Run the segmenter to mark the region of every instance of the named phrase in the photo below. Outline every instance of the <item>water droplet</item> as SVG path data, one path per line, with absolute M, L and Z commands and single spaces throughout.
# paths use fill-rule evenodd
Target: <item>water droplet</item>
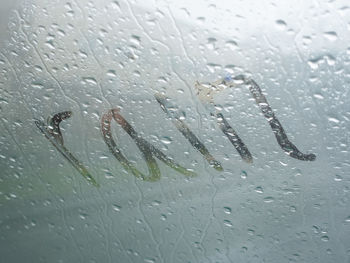
M 339 175 L 335 175 L 335 176 L 334 180 L 338 182 L 341 181 L 342 181 L 343 178 Z
M 97 85 L 97 80 L 95 78 L 91 77 L 83 77 L 82 79 L 84 83 L 88 83 L 92 84 Z
M 238 45 L 236 41 L 230 40 L 228 41 L 226 41 L 225 46 L 232 50 L 236 50 L 238 47 Z
M 332 31 L 328 31 L 330 32 L 324 32 L 324 37 L 330 41 L 336 41 L 338 37 L 336 32 Z
M 17 198 L 17 195 L 13 193 L 11 193 L 8 195 L 12 198 Z
M 248 235 L 249 235 L 253 236 L 255 233 L 256 232 L 252 229 L 248 229 Z
M 309 36 L 303 36 L 302 40 L 303 42 L 303 44 L 308 45 L 312 43 L 312 38 Z
M 64 30 L 60 29 L 57 30 L 58 35 L 61 35 L 59 36 L 64 37 L 66 34 Z
M 274 201 L 274 198 L 272 197 L 265 197 L 264 200 L 265 203 L 270 203 Z
M 197 17 L 197 19 L 198 23 L 203 24 L 205 21 L 206 20 L 205 17 Z
M 120 206 L 116 204 L 113 205 L 113 210 L 117 212 L 121 211 L 121 206 Z
M 181 94 L 184 94 L 184 90 L 182 89 L 177 89 L 177 92 Z
M 88 215 L 84 213 L 80 213 L 79 216 L 82 220 L 85 220 Z
M 106 74 L 107 76 L 112 77 L 116 77 L 117 75 L 116 76 L 116 71 L 114 70 L 108 70 Z
M 277 28 L 281 30 L 285 30 L 287 26 L 286 22 L 283 20 L 277 20 L 276 22 Z
M 35 65 L 34 68 L 36 70 L 39 72 L 42 72 L 43 70 L 41 66 L 37 65 Z
M 152 201 L 152 206 L 158 206 L 162 203 L 161 202 L 157 200 L 153 200 L 155 201 Z
M 324 58 L 329 66 L 331 66 L 335 65 L 336 59 L 331 55 L 325 55 Z
M 132 43 L 136 45 L 140 45 L 141 43 L 141 37 L 140 37 L 136 35 L 132 35 L 130 41 Z
M 263 193 L 263 188 L 259 186 L 255 188 L 255 191 L 258 193 Z
M 224 225 L 230 227 L 232 227 L 233 226 L 231 221 L 229 220 L 224 220 Z
M 114 1 L 111 3 L 112 7 L 112 8 L 116 9 L 120 9 L 120 5 L 118 1 Z
M 217 42 L 217 39 L 212 37 L 207 39 L 207 43 L 206 45 L 208 49 L 213 50 L 214 50 L 216 42 Z
M 51 49 L 55 49 L 55 47 L 52 40 L 48 40 L 50 41 L 46 41 L 45 44 L 47 46 Z
M 223 109 L 224 108 L 220 105 L 216 105 L 214 106 L 217 111 L 222 111 Z
M 88 57 L 88 54 L 85 52 L 81 50 L 79 50 L 79 53 L 80 57 L 84 59 Z
M 134 77 L 135 76 L 138 77 L 142 76 L 141 75 L 140 71 L 136 70 L 133 72 Z
M 241 177 L 242 179 L 246 179 L 247 177 L 247 172 L 243 170 L 241 172 Z
M 314 94 L 313 97 L 320 100 L 323 100 L 325 98 L 320 94 Z
M 72 4 L 68 2 L 64 5 L 65 8 L 69 10 L 72 9 Z
M 323 57 L 319 57 L 317 58 L 308 60 L 308 62 L 307 62 L 310 67 L 310 68 L 315 70 L 318 69 L 319 65 L 320 64 L 324 62 L 324 61 Z
M 321 240 L 325 242 L 329 241 L 329 237 L 325 235 L 326 236 L 322 236 L 321 239 Z
M 232 211 L 230 207 L 224 207 L 224 212 L 227 214 L 231 214 Z
M 350 216 L 348 216 L 345 220 L 346 223 L 350 223 Z
M 32 82 L 31 85 L 33 88 L 41 90 L 44 86 L 43 85 L 43 84 L 36 82 Z
M 337 123 L 341 122 L 337 119 L 333 117 L 328 117 L 328 121 L 331 122 L 339 124 Z
M 161 142 L 167 145 L 172 143 L 172 141 L 169 137 L 165 136 L 163 138 L 162 136 Z

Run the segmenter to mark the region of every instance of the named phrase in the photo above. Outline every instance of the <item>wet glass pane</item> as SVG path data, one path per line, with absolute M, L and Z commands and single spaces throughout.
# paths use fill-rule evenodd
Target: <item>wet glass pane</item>
M 0 262 L 308 262 L 350 262 L 350 157 L 349 153 L 350 123 L 349 93 L 350 71 L 350 6 L 348 1 L 201 1 L 54 0 L 3 0 L 0 6 Z

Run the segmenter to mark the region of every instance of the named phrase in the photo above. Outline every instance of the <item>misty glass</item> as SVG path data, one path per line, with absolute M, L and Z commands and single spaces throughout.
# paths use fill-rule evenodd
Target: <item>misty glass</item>
M 239 1 L 171 0 L 167 1 L 81 0 L 2 0 L 0 7 L 0 262 L 281 262 L 350 262 L 350 95 L 350 6 L 348 1 L 288 1 Z

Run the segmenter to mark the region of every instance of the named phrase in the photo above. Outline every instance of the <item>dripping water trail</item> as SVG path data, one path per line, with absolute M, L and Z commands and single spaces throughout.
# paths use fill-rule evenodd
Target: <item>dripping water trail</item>
M 219 126 L 222 131 L 227 137 L 232 144 L 240 155 L 242 159 L 248 163 L 252 163 L 253 161 L 252 155 L 247 147 L 241 139 L 236 132 L 229 124 L 221 113 L 217 113 L 216 118 L 217 116 L 217 121 Z
M 200 152 L 211 166 L 215 169 L 219 171 L 222 171 L 223 169 L 220 163 L 213 157 L 205 146 L 194 134 L 189 128 L 180 118 L 178 113 L 168 109 L 175 109 L 174 105 L 170 105 L 169 99 L 166 97 L 160 94 L 156 94 L 154 95 L 157 101 L 160 105 L 162 109 L 167 115 L 171 120 L 176 127 L 190 143 L 194 148 Z
M 87 181 L 98 188 L 99 185 L 92 176 L 78 159 L 64 146 L 63 141 L 63 137 L 60 130 L 59 125 L 61 121 L 68 118 L 72 115 L 72 111 L 66 111 L 59 113 L 55 114 L 53 117 L 48 119 L 48 125 L 39 120 L 35 120 L 35 124 L 39 129 L 52 144 L 70 163 Z
M 284 129 L 279 121 L 275 115 L 266 98 L 263 94 L 260 88 L 256 82 L 251 79 L 247 79 L 244 75 L 240 75 L 234 78 L 237 80 L 243 80 L 244 83 L 249 86 L 249 90 L 255 100 L 261 111 L 269 123 L 280 147 L 290 156 L 293 158 L 304 161 L 313 161 L 316 159 L 316 155 L 311 153 L 309 154 L 305 154 L 298 150 L 298 149 L 293 143 L 289 141 Z

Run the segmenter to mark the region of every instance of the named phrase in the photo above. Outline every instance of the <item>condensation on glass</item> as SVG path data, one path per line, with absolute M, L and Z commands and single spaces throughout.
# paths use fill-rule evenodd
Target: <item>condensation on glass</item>
M 9 262 L 315 262 L 348 262 L 350 258 L 350 198 L 349 159 L 350 117 L 348 93 L 350 53 L 350 5 L 345 1 L 292 2 L 288 1 L 137 1 L 91 0 L 87 1 L 5 0 L 0 9 L 0 261 Z

